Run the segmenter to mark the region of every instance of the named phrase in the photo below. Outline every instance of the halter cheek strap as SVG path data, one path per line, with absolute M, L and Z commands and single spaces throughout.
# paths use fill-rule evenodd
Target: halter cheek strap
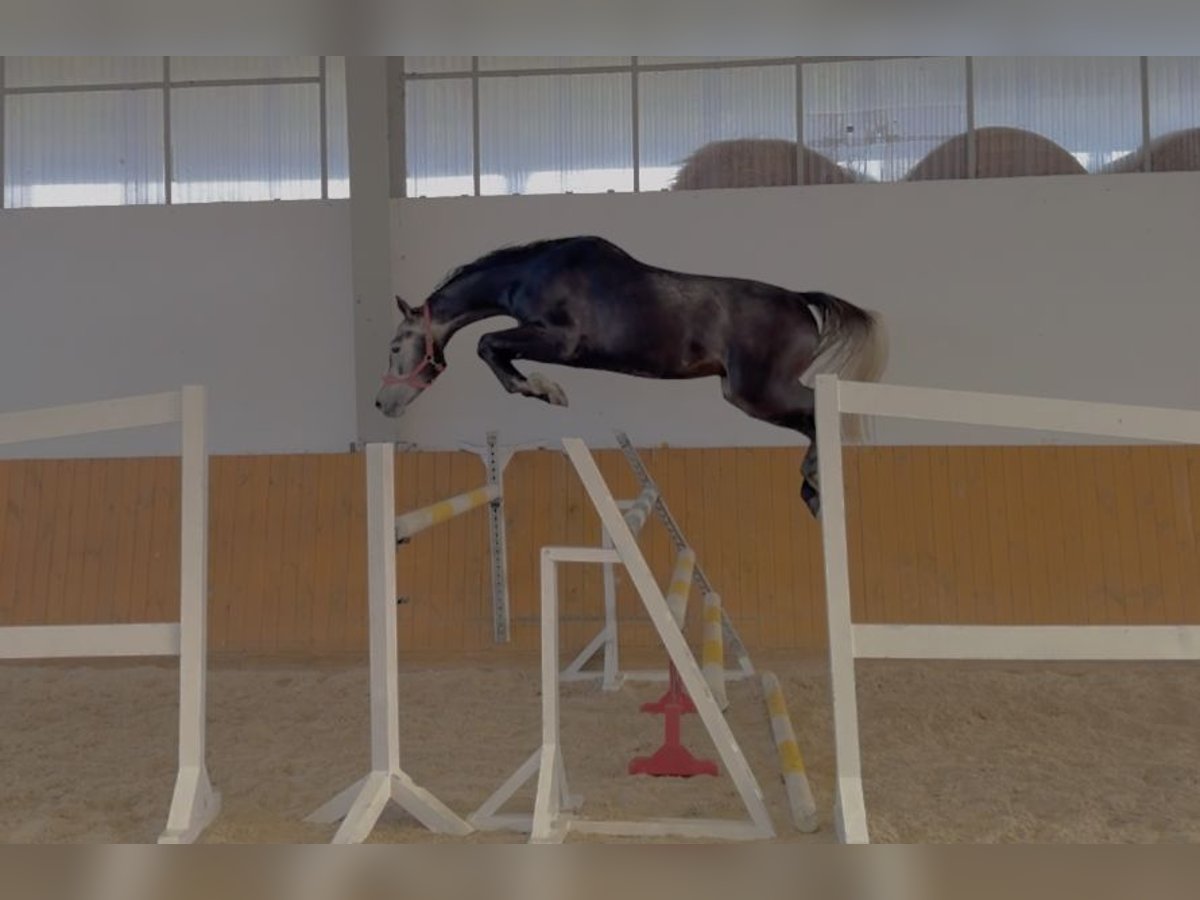
M 436 361 L 431 316 L 428 302 L 423 307 L 423 327 L 425 335 L 425 353 L 421 362 L 410 372 L 404 375 L 394 375 L 389 371 L 382 376 L 382 382 L 384 386 L 404 385 L 420 390 L 426 389 L 433 377 L 420 381 L 416 380 L 426 368 L 432 368 L 435 376 L 445 369 L 445 365 Z

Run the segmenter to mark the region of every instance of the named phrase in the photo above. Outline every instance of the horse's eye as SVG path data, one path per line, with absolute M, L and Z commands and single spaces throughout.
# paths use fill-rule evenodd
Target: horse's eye
M 400 347 L 398 346 L 392 346 L 389 351 L 393 354 L 398 354 L 400 351 Z

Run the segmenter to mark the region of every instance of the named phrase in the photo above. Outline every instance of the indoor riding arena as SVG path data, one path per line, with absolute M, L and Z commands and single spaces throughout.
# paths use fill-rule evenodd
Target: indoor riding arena
M 1192 843 L 1200 841 L 1200 255 L 1200 57 L 12 56 L 0 58 L 0 263 L 5 293 L 0 358 L 0 838 L 4 843 Z

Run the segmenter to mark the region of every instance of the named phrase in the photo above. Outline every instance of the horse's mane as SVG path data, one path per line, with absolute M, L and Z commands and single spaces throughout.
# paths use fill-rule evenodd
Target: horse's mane
M 460 279 L 488 269 L 517 263 L 530 256 L 551 246 L 574 238 L 554 238 L 535 241 L 524 244 L 504 246 L 488 253 L 451 271 L 435 288 L 435 292 L 443 289 Z

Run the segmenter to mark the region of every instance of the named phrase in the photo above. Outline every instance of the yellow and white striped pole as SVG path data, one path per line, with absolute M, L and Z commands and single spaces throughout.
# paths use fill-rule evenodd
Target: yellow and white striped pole
M 686 617 L 686 610 L 692 582 L 696 558 L 695 552 L 687 547 L 678 554 L 670 585 L 665 599 L 679 628 L 683 629 Z
M 396 541 L 404 540 L 429 527 L 439 524 L 476 507 L 492 502 L 500 497 L 500 485 L 487 485 L 396 517 L 395 522 Z
M 702 672 L 721 710 L 724 711 L 729 705 L 725 683 L 725 675 L 721 599 L 715 592 L 709 592 L 704 596 L 702 644 Z
M 771 725 L 780 760 L 782 778 L 784 782 L 794 823 L 799 831 L 807 833 L 818 831 L 819 822 L 815 803 L 807 777 L 802 757 L 792 726 L 779 680 L 773 673 L 763 672 L 762 685 Z
M 624 514 L 625 520 L 633 534 L 637 537 L 658 497 L 658 491 L 651 487 L 646 487 Z

